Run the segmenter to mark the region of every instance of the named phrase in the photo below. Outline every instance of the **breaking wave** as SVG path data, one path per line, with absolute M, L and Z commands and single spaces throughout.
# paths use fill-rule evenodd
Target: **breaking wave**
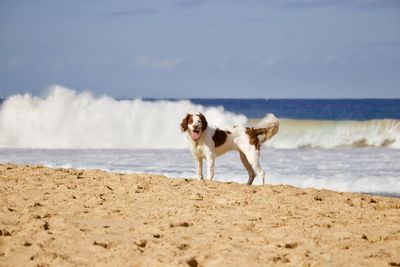
M 298 120 L 282 119 L 280 129 L 277 135 L 267 145 L 271 147 L 280 148 L 315 148 L 358 147 L 377 147 L 400 148 L 400 120 L 385 119 L 381 120 L 355 121 L 335 121 L 313 120 Z
M 223 107 L 205 107 L 186 100 L 174 101 L 159 100 L 155 101 L 149 101 L 140 99 L 128 100 L 117 100 L 107 96 L 96 96 L 89 92 L 76 93 L 76 91 L 59 86 L 49 87 L 48 93 L 42 97 L 36 97 L 29 94 L 11 96 L 4 101 L 0 108 L 0 148 L 63 148 L 68 149 L 99 148 L 120 148 L 124 149 L 137 148 L 186 148 L 187 144 L 179 126 L 181 120 L 187 112 L 194 113 L 201 112 L 205 114 L 210 124 L 221 126 L 242 125 L 256 121 L 248 120 L 245 116 L 225 111 Z M 267 142 L 267 146 L 278 148 L 297 148 L 318 147 L 325 148 L 370 146 L 394 148 L 400 148 L 400 120 L 339 121 L 304 120 L 280 119 L 281 125 L 279 132 L 273 139 Z
M 145 101 L 140 99 L 128 100 L 117 100 L 107 96 L 95 96 L 89 92 L 77 93 L 76 91 L 59 86 L 53 86 L 48 89 L 47 95 L 43 97 L 35 97 L 28 94 L 11 96 L 5 100 L 0 109 L 0 147 L 5 148 L 153 148 L 186 148 L 186 141 L 180 130 L 180 122 L 187 112 L 193 113 L 202 112 L 209 118 L 210 123 L 217 125 L 225 125 L 242 124 L 246 123 L 246 117 L 227 112 L 221 107 L 212 107 L 206 108 L 202 106 L 193 104 L 189 101 Z

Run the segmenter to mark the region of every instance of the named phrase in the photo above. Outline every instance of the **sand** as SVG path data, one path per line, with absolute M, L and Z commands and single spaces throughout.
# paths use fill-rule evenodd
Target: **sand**
M 4 164 L 0 166 L 0 266 L 272 266 L 276 265 L 299 266 L 358 266 L 400 266 L 400 199 L 351 193 L 341 193 L 327 190 L 301 189 L 285 185 L 248 186 L 235 183 L 225 183 L 187 179 L 173 179 L 150 174 L 129 174 L 109 173 L 97 170 L 55 169 L 39 166 Z

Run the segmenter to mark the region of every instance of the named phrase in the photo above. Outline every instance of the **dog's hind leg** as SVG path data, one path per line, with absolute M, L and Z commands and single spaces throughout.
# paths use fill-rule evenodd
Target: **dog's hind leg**
M 261 167 L 259 161 L 259 151 L 258 151 L 253 147 L 251 147 L 246 150 L 243 151 L 248 161 L 251 165 L 258 177 L 262 179 L 262 184 L 265 184 L 265 174 L 264 170 Z
M 243 152 L 239 151 L 240 155 L 240 158 L 243 165 L 247 171 L 249 176 L 248 180 L 247 185 L 251 185 L 253 183 L 254 179 L 256 176 L 256 174 L 253 169 L 246 156 Z
M 249 159 L 250 162 L 253 168 L 257 174 L 257 176 L 261 178 L 262 179 L 262 183 L 264 186 L 265 182 L 265 173 L 263 169 L 261 168 L 258 158 L 254 159 L 253 157 L 253 159 Z
M 252 165 L 256 172 L 258 177 L 259 177 L 262 179 L 262 183 L 264 186 L 265 182 L 265 173 L 263 169 L 262 169 L 258 160 L 258 159 L 252 163 Z

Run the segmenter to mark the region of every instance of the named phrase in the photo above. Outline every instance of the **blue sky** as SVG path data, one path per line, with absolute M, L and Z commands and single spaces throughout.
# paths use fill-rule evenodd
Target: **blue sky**
M 0 0 L 0 97 L 27 92 L 37 95 L 50 85 L 59 84 L 79 91 L 86 90 L 118 97 L 186 98 L 191 97 L 212 98 L 216 97 L 253 98 L 263 97 L 274 98 L 400 98 L 400 0 L 263 0 L 175 0 L 120 1 L 96 0 L 68 1 L 40 0 L 34 1 Z

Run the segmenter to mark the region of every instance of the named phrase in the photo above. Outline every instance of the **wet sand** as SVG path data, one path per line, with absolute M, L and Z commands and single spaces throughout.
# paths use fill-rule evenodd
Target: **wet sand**
M 226 183 L 188 179 L 173 179 L 150 174 L 129 174 L 109 173 L 97 170 L 55 169 L 39 166 L 4 164 L 0 167 L 0 266 L 256 266 L 272 266 L 276 265 L 299 266 L 341 266 L 345 265 L 380 266 L 400 266 L 400 199 L 388 197 L 310 189 L 302 189 L 284 185 L 249 186 L 234 183 Z

